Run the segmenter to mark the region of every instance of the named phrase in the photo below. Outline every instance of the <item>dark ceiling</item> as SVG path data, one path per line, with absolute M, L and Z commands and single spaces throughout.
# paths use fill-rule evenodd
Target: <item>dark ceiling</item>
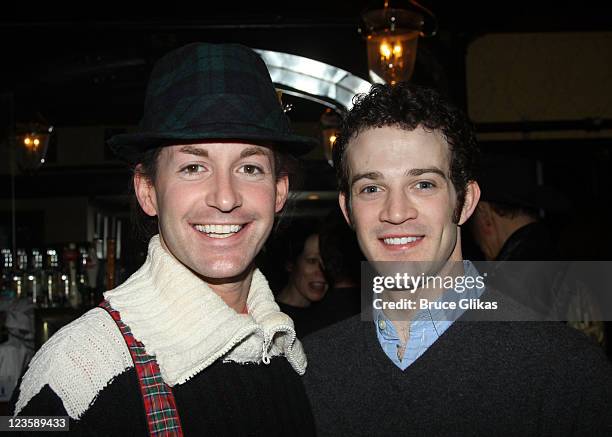
M 254 47 L 287 52 L 312 58 L 338 66 L 366 79 L 365 44 L 357 32 L 360 14 L 365 8 L 383 4 L 379 2 L 331 1 L 253 2 L 246 5 L 230 2 L 184 6 L 178 12 L 142 5 L 138 11 L 119 4 L 88 2 L 72 9 L 57 9 L 57 5 L 42 7 L 29 6 L 4 12 L 0 20 L 0 47 L 3 59 L 0 75 L 0 89 L 5 99 L 12 98 L 14 102 L 14 120 L 21 121 L 41 117 L 55 125 L 135 123 L 140 116 L 146 79 L 153 62 L 168 50 L 191 41 L 238 42 Z M 436 84 L 460 101 L 464 92 L 463 63 L 466 44 L 479 35 L 490 32 L 561 31 L 589 31 L 612 30 L 612 12 L 608 2 L 583 2 L 574 4 L 522 2 L 487 2 L 430 1 L 422 3 L 437 15 L 440 31 L 436 37 L 422 41 L 414 81 Z M 291 118 L 309 118 L 305 103 L 302 109 L 298 106 Z

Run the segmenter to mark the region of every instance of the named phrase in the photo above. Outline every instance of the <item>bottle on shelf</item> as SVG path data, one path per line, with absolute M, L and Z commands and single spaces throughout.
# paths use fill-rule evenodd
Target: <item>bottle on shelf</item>
M 11 249 L 1 249 L 0 252 L 0 291 L 0 300 L 11 300 L 16 297 L 16 293 L 12 280 L 14 271 L 13 264 L 13 257 Z
M 57 251 L 54 249 L 50 248 L 46 250 L 44 276 L 45 281 L 43 286 L 45 290 L 46 299 L 48 307 L 65 307 L 67 287 L 69 289 L 68 277 L 60 271 L 59 258 Z
M 68 247 L 63 250 L 63 265 L 64 265 L 62 277 L 64 282 L 65 300 L 66 305 L 76 309 L 81 307 L 82 303 L 81 295 L 78 287 L 77 270 L 78 253 L 76 243 L 69 243 Z
M 39 249 L 33 248 L 31 252 L 30 265 L 27 274 L 27 280 L 25 284 L 25 296 L 27 297 L 28 301 L 38 307 L 44 307 L 47 305 L 46 301 L 46 297 L 43 291 L 43 254 Z
M 92 275 L 92 271 L 96 267 L 95 254 L 92 258 L 92 252 L 88 246 L 83 245 L 79 247 L 79 259 L 77 265 L 77 285 L 81 295 L 82 305 L 89 308 L 98 304 L 96 297 L 95 288 L 91 286 L 93 277 L 95 283 L 95 275 Z
M 17 249 L 16 266 L 13 275 L 13 282 L 16 293 L 16 297 L 19 299 L 23 299 L 27 297 L 26 289 L 27 281 L 28 259 L 27 251 L 24 249 Z

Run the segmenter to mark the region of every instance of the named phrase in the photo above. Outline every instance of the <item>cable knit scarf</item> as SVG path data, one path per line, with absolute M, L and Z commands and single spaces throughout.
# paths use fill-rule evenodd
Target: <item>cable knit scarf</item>
M 143 343 L 148 354 L 155 356 L 164 379 L 170 385 L 181 384 L 220 358 L 240 363 L 268 363 L 270 357 L 284 354 L 292 366 L 300 375 L 305 372 L 306 360 L 301 343 L 297 340 L 292 320 L 279 310 L 265 278 L 258 269 L 254 272 L 247 301 L 248 314 L 238 314 L 225 303 L 209 286 L 180 263 L 161 246 L 158 235 L 150 240 L 148 257 L 143 266 L 122 285 L 105 293 L 105 297 L 116 310 L 120 312 L 122 320 L 129 326 L 136 339 Z
M 147 259 L 141 268 L 119 287 L 105 293 L 105 297 L 120 314 L 122 319 L 130 328 L 134 336 L 144 344 L 147 353 L 156 357 L 164 380 L 171 386 L 183 383 L 219 359 L 241 363 L 268 363 L 272 356 L 284 355 L 298 374 L 303 374 L 307 364 L 301 343 L 297 340 L 292 320 L 279 310 L 265 278 L 258 270 L 254 271 L 247 301 L 248 314 L 238 314 L 232 309 L 200 279 L 180 263 L 161 246 L 159 237 L 155 236 L 150 241 Z M 22 380 L 16 412 L 20 411 L 47 384 L 60 397 L 69 416 L 77 419 L 88 409 L 100 392 L 118 375 L 133 366 L 128 349 L 111 317 L 103 309 L 95 308 L 60 330 L 44 344 L 32 360 Z

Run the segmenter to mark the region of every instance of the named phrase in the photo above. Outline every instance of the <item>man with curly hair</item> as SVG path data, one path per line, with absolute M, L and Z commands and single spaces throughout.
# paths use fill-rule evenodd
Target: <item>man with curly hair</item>
M 434 311 L 373 307 L 373 323 L 356 316 L 306 338 L 305 345 L 310 365 L 305 380 L 319 435 L 494 435 L 567 435 L 572 434 L 609 435 L 612 421 L 612 369 L 599 349 L 577 332 L 559 324 L 529 322 L 473 321 L 473 309 L 455 312 L 455 317 L 444 317 Z M 473 264 L 463 258 L 461 248 L 461 227 L 475 210 L 481 191 L 475 179 L 478 151 L 473 131 L 465 116 L 435 91 L 402 82 L 396 86 L 374 85 L 368 94 L 360 95 L 345 119 L 333 155 L 339 183 L 339 203 L 347 222 L 355 231 L 365 257 L 372 262 L 420 262 L 428 268 L 428 275 L 477 278 L 479 274 Z M 426 290 L 419 286 L 416 293 L 430 292 L 429 303 L 455 304 L 459 294 L 490 303 L 499 296 L 485 287 L 476 287 Z M 503 308 L 510 313 L 523 310 L 510 302 Z M 390 296 L 399 290 L 391 286 Z

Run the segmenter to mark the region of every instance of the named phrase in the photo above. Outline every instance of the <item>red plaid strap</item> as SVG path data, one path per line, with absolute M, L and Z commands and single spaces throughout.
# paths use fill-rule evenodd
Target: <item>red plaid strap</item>
M 115 321 L 121 332 L 130 352 L 137 373 L 147 419 L 150 437 L 157 437 L 183 436 L 182 430 L 174 396 L 170 387 L 164 382 L 155 358 L 146 354 L 143 344 L 135 339 L 128 326 L 120 320 L 120 313 L 112 308 L 105 299 L 99 306 L 107 311 Z

